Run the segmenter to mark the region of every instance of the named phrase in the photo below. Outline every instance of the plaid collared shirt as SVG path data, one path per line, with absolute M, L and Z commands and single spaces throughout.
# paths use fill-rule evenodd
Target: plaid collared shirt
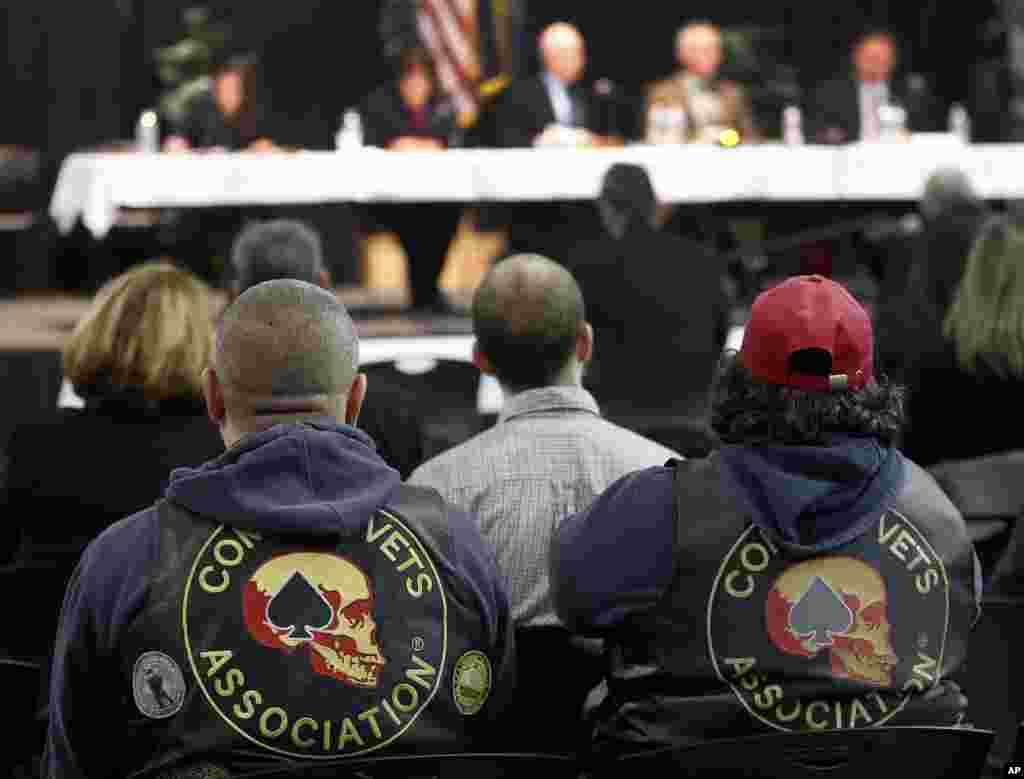
M 510 594 L 513 618 L 518 626 L 560 625 L 553 608 L 548 573 L 549 547 L 556 528 L 563 519 L 583 509 L 610 484 L 629 472 L 665 463 L 679 454 L 602 418 L 593 396 L 582 387 L 556 387 L 529 390 L 508 398 L 496 426 L 424 463 L 410 476 L 409 483 L 436 488 L 444 497 L 474 517 L 493 552 Z

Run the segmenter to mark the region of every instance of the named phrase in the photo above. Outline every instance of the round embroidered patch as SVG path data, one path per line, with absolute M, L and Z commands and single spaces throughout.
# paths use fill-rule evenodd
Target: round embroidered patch
M 460 712 L 466 716 L 474 715 L 481 710 L 489 696 L 492 683 L 491 665 L 487 656 L 480 651 L 472 650 L 462 655 L 455 664 L 453 675 L 453 690 L 454 700 Z
M 179 666 L 170 656 L 158 651 L 150 651 L 141 655 L 136 662 L 133 671 L 133 693 L 135 702 L 138 708 L 145 716 L 156 719 L 164 719 L 172 716 L 180 710 L 184 702 L 186 690 L 184 676 Z

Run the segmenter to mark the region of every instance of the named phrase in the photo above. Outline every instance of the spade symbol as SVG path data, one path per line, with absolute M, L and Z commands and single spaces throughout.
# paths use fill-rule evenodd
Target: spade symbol
M 804 636 L 811 636 L 811 641 L 819 648 L 833 645 L 833 635 L 844 633 L 853 625 L 854 615 L 841 597 L 820 577 L 815 576 L 807 592 L 792 606 L 789 618 L 790 626 L 797 635 Z
M 333 611 L 330 604 L 319 591 L 299 571 L 295 571 L 287 582 L 269 602 L 267 608 L 267 618 L 271 625 L 277 629 L 290 631 L 288 638 L 301 641 L 311 641 L 314 637 L 311 630 L 321 630 L 327 628 L 332 621 Z

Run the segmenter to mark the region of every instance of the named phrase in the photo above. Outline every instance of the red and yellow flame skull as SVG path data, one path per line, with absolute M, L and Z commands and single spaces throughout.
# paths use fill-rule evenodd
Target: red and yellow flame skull
M 381 669 L 386 663 L 377 640 L 377 625 L 373 614 L 374 598 L 370 579 L 357 565 L 337 555 L 321 553 L 302 552 L 281 555 L 266 562 L 253 574 L 244 591 L 244 613 L 249 633 L 257 641 L 268 648 L 290 654 L 304 644 L 309 646 L 311 666 L 314 672 L 355 687 L 376 688 Z M 275 626 L 267 613 L 270 602 L 297 572 L 322 595 L 331 608 L 330 622 L 325 626 L 311 626 L 309 633 L 313 638 L 295 638 L 293 629 Z
M 825 557 L 802 562 L 786 570 L 775 582 L 767 598 L 767 624 L 769 636 L 776 647 L 787 654 L 805 657 L 815 657 L 824 647 L 830 651 L 831 669 L 834 676 L 884 687 L 892 686 L 892 672 L 899 662 L 892 646 L 886 587 L 881 575 L 866 563 L 850 557 Z M 831 644 L 822 644 L 814 634 L 798 633 L 793 625 L 792 615 L 795 607 L 810 590 L 816 579 L 821 579 L 847 606 L 852 616 L 851 626 L 841 632 L 831 633 Z

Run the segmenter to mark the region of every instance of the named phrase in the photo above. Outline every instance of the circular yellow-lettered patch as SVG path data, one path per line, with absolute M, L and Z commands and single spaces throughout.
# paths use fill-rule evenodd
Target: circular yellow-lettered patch
M 490 693 L 492 682 L 491 664 L 487 656 L 478 650 L 471 650 L 462 655 L 455 664 L 453 675 L 453 692 L 455 704 L 463 715 L 470 716 L 479 712 L 483 707 Z

